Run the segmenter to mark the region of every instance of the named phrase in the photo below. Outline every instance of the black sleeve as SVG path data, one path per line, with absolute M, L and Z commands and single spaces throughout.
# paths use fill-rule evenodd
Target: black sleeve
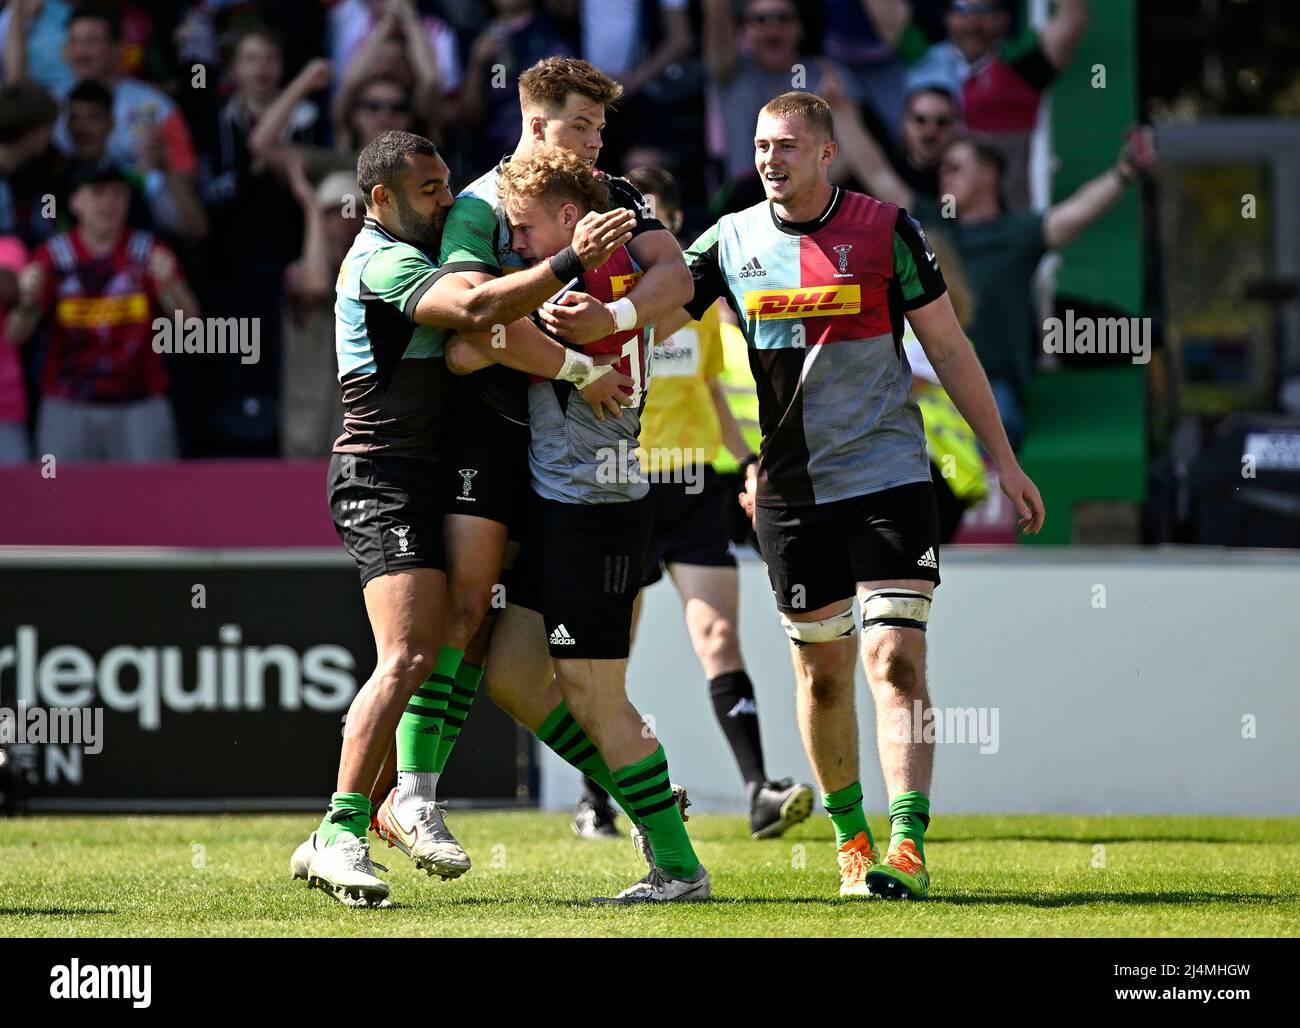
M 650 205 L 636 188 L 627 179 L 610 176 L 606 176 L 606 181 L 609 188 L 612 206 L 621 207 L 634 211 L 638 217 L 633 232 L 633 239 L 647 231 L 666 230 L 665 226 L 655 217 Z
M 910 311 L 926 305 L 944 294 L 947 288 L 936 256 L 919 223 L 900 207 L 895 223 L 894 244 L 894 277 L 901 294 L 904 310 Z

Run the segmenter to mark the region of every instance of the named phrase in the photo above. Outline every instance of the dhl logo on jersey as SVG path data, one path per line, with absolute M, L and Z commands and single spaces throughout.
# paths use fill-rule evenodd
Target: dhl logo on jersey
M 612 300 L 617 300 L 628 293 L 642 276 L 642 272 L 634 272 L 626 274 L 610 276 L 610 283 Z
M 149 298 L 142 292 L 120 296 L 100 297 L 66 297 L 59 300 L 56 306 L 56 319 L 59 324 L 72 328 L 110 327 L 147 321 L 149 310 Z
M 796 289 L 750 290 L 744 293 L 745 316 L 754 319 L 783 319 L 858 314 L 861 310 L 860 286 L 856 283 L 843 285 L 809 286 Z

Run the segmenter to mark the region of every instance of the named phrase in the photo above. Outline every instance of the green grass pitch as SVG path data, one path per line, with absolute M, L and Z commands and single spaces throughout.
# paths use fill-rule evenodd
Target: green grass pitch
M 938 817 L 926 847 L 934 881 L 931 899 L 907 904 L 838 899 L 831 827 L 820 814 L 778 841 L 751 842 L 739 817 L 696 814 L 687 825 L 714 880 L 714 902 L 662 908 L 595 908 L 583 902 L 590 896 L 612 894 L 644 873 L 628 841 L 586 842 L 575 839 L 563 814 L 452 812 L 449 822 L 476 863 L 467 877 L 449 884 L 425 877 L 398 852 L 372 838 L 373 855 L 391 868 L 393 909 L 350 910 L 287 876 L 288 856 L 315 824 L 310 816 L 29 817 L 0 820 L 0 935 L 7 936 L 757 936 L 1295 936 L 1300 934 L 1300 818 L 983 816 Z M 872 828 L 882 831 L 885 818 L 875 814 Z

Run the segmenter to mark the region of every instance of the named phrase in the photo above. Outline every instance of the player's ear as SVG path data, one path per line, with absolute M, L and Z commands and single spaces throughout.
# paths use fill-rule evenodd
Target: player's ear
M 382 183 L 377 183 L 371 190 L 368 207 L 379 208 L 384 204 L 388 196 L 386 188 Z
M 545 128 L 548 120 L 540 115 L 533 114 L 529 120 L 529 131 L 533 139 L 540 142 L 545 140 Z
M 838 153 L 838 144 L 833 140 L 827 140 L 823 147 L 822 158 L 822 162 L 827 165 L 833 163 Z
M 680 234 L 684 223 L 684 213 L 681 211 L 675 211 L 670 221 L 669 229 L 675 236 Z

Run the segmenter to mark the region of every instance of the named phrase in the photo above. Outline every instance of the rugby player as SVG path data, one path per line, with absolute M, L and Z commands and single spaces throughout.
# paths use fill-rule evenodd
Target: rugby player
M 366 198 L 367 217 L 340 270 L 337 285 L 336 344 L 345 413 L 343 434 L 335 444 L 329 472 L 329 503 L 339 536 L 358 566 L 377 651 L 377 666 L 348 711 L 336 789 L 321 825 L 293 855 L 290 872 L 349 905 L 381 905 L 389 888 L 375 873 L 365 836 L 372 821 L 370 795 L 403 713 L 432 670 L 440 639 L 445 593 L 440 480 L 436 473 L 442 442 L 448 371 L 442 355 L 447 329 L 480 330 L 527 315 L 571 278 L 599 265 L 631 238 L 633 215 L 621 210 L 584 219 L 575 229 L 572 245 L 521 274 L 473 288 L 456 276 L 441 273 L 426 251 L 435 250 L 452 197 L 448 168 L 429 139 L 396 130 L 379 136 L 358 156 L 357 181 Z M 501 358 L 580 387 L 610 376 L 587 357 L 543 337 L 521 341 Z M 398 734 L 399 761 L 424 740 L 410 734 Z M 437 812 L 421 811 L 421 824 L 434 831 Z
M 649 495 L 654 514 L 651 542 L 640 580 L 641 590 L 655 583 L 667 572 L 680 596 L 691 643 L 707 679 L 712 707 L 745 783 L 750 809 L 750 832 L 755 839 L 777 837 L 810 815 L 813 801 L 812 788 L 789 779 L 769 780 L 766 774 L 755 693 L 740 650 L 736 626 L 738 603 L 738 570 L 729 545 L 729 521 L 735 493 L 711 465 L 725 444 L 741 466 L 755 459 L 717 378 L 723 369 L 718 303 L 702 317 L 666 336 L 657 327 L 653 357 L 654 379 L 640 423 L 641 461 L 649 472 Z M 629 172 L 627 178 L 643 195 L 660 220 L 676 235 L 684 220 L 673 176 L 661 168 L 643 167 Z M 586 776 L 572 824 L 579 837 L 598 838 L 618 835 L 607 793 Z M 634 628 L 639 618 L 640 592 L 632 615 Z
M 484 655 L 500 597 L 493 592 L 504 567 L 514 562 L 521 518 L 528 509 L 528 410 L 526 374 L 498 362 L 453 383 L 448 405 L 445 471 L 445 526 L 449 597 L 444 641 L 433 676 L 404 715 L 400 731 L 417 734 L 427 745 L 409 748 L 410 759 L 399 765 L 397 790 L 378 808 L 377 832 L 404 850 L 415 846 L 412 813 L 394 813 L 395 805 L 427 810 L 436 800 L 436 788 L 481 681 Z M 566 148 L 593 168 L 601 149 L 606 110 L 620 99 L 623 87 L 587 62 L 569 58 L 545 58 L 520 76 L 521 136 L 515 152 L 461 192 L 447 217 L 439 265 L 475 287 L 526 266 L 512 246 L 511 228 L 498 200 L 499 177 L 511 161 L 526 159 L 539 145 L 551 144 Z M 614 204 L 637 214 L 630 249 L 643 274 L 628 294 L 609 306 L 576 289 L 567 294 L 562 305 L 549 307 L 544 316 L 559 336 L 580 344 L 650 323 L 686 302 L 693 286 L 675 237 L 649 215 L 641 196 L 625 180 L 602 176 Z M 511 331 L 507 348 L 546 338 L 529 321 Z M 454 852 L 444 823 L 433 833 L 424 830 L 422 846 Z M 474 342 L 492 358 L 503 342 L 504 319 L 497 333 L 479 336 Z M 620 413 L 617 399 L 607 403 L 610 416 Z M 384 774 L 379 788 L 385 788 L 391 776 Z
M 799 728 L 836 834 L 842 895 L 902 898 L 928 895 L 923 835 L 929 822 L 932 742 L 913 741 L 912 705 L 929 706 L 925 680 L 925 633 L 934 587 L 940 581 L 937 514 L 921 416 L 910 395 L 910 372 L 900 344 L 907 319 L 947 392 L 987 451 L 1027 534 L 1040 530 L 1044 514 L 1039 492 L 1019 466 L 1001 424 L 987 380 L 954 315 L 940 268 L 919 225 L 902 208 L 830 185 L 829 169 L 837 153 L 829 106 L 813 93 L 789 92 L 770 101 L 758 115 L 754 159 L 767 200 L 718 221 L 686 253 L 697 288 L 685 311 L 698 318 L 721 296 L 737 311 L 749 345 L 764 439 L 743 500 L 752 516 L 795 666 Z M 879 853 L 863 811 L 854 694 L 854 593 L 862 604 L 862 660 L 875 706 L 879 757 L 889 798 L 891 830 L 886 853 Z
M 619 355 L 618 369 L 633 379 L 629 407 L 617 418 L 597 419 L 567 384 L 535 379 L 528 389 L 530 483 L 526 539 L 487 656 L 487 690 L 492 699 L 569 762 L 604 783 L 643 835 L 642 851 L 652 865 L 647 876 L 608 901 L 620 903 L 706 900 L 711 883 L 685 832 L 680 796 L 671 785 L 664 749 L 625 694 L 625 682 L 633 607 L 650 533 L 652 513 L 636 447 L 650 369 L 651 328 L 619 329 L 583 347 L 589 353 Z M 570 149 L 542 144 L 504 166 L 497 181 L 499 200 L 509 219 L 513 252 L 530 267 L 567 247 L 575 225 L 588 211 L 605 209 L 611 202 L 609 181 Z M 612 303 L 634 290 L 643 273 L 627 248 L 567 286 L 600 304 Z M 466 368 L 504 351 L 487 348 L 457 365 Z

